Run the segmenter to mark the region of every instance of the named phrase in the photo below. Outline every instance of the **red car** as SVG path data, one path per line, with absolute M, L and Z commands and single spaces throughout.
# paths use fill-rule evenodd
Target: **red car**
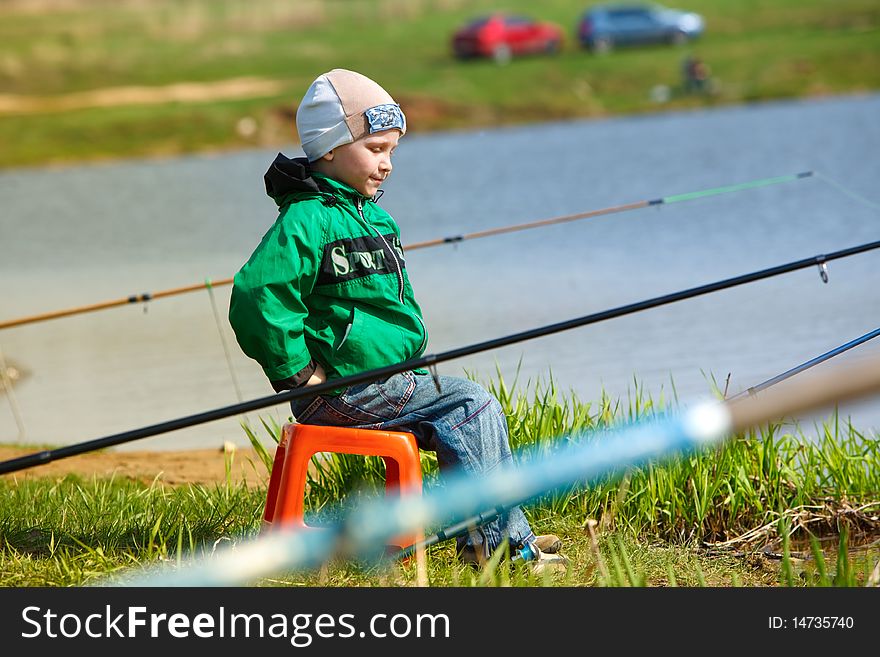
M 455 56 L 461 59 L 475 57 L 491 57 L 500 63 L 507 63 L 513 56 L 538 53 L 555 53 L 561 48 L 563 41 L 563 29 L 554 23 L 536 21 L 528 17 L 494 14 L 476 20 L 456 32 L 452 40 L 452 48 Z

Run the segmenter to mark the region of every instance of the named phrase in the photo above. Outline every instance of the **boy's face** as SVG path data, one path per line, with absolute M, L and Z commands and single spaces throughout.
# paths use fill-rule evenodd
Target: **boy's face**
M 327 175 L 347 184 L 366 197 L 373 197 L 392 170 L 391 158 L 401 135 L 399 129 L 390 129 L 367 135 L 351 143 L 339 146 L 323 156 L 319 161 L 318 169 Z

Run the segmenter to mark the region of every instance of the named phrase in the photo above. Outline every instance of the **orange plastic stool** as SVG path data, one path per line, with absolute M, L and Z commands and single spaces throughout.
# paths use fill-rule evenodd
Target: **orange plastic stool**
M 304 522 L 304 501 L 307 471 L 311 459 L 316 453 L 329 452 L 382 457 L 386 468 L 385 492 L 387 496 L 422 494 L 422 476 L 418 447 L 414 436 L 409 433 L 287 423 L 282 427 L 282 436 L 274 457 L 263 520 L 263 528 L 280 527 L 311 528 Z M 395 537 L 388 544 L 393 547 L 405 548 L 423 539 L 423 531 Z

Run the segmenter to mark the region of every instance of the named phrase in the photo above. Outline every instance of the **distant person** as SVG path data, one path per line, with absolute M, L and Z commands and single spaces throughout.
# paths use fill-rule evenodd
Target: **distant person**
M 686 93 L 705 93 L 709 90 L 710 74 L 710 68 L 701 59 L 693 55 L 688 55 L 685 59 L 682 66 L 682 71 L 684 82 L 684 88 Z
M 260 364 L 275 391 L 297 389 L 415 358 L 424 353 L 428 335 L 407 274 L 398 225 L 378 204 L 381 186 L 392 170 L 392 154 L 406 130 L 405 115 L 390 95 L 374 81 L 354 71 L 335 69 L 317 77 L 305 93 L 296 113 L 296 126 L 306 158 L 290 159 L 279 153 L 264 177 L 266 190 L 281 210 L 278 218 L 235 277 L 228 317 L 243 351 Z M 477 477 L 512 462 L 507 423 L 498 401 L 480 385 L 463 378 L 439 377 L 439 389 L 426 371 L 414 370 L 369 383 L 293 400 L 290 407 L 298 423 L 406 431 L 414 434 L 420 448 L 435 452 L 442 470 L 457 468 Z M 568 560 L 557 552 L 561 543 L 555 535 L 535 536 L 519 506 L 513 508 L 456 541 L 459 557 L 466 563 L 482 564 L 506 539 L 513 554 L 521 554 L 536 572 L 566 570 Z

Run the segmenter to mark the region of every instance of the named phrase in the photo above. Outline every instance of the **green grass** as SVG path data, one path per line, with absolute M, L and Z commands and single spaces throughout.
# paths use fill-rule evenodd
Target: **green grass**
M 137 155 L 159 155 L 224 148 L 296 142 L 291 113 L 309 82 L 320 72 L 336 66 L 354 68 L 381 81 L 403 104 L 412 130 L 450 129 L 658 110 L 649 93 L 657 85 L 666 85 L 674 92 L 665 109 L 772 99 L 870 91 L 880 88 L 880 6 L 873 0 L 772 0 L 697 0 L 668 4 L 698 11 L 706 17 L 707 33 L 692 46 L 621 49 L 599 58 L 580 49 L 573 40 L 575 22 L 591 1 L 553 0 L 536 5 L 526 0 L 508 0 L 507 9 L 560 23 L 569 41 L 557 56 L 520 58 L 503 67 L 488 61 L 459 62 L 450 56 L 449 35 L 464 22 L 499 5 L 489 0 L 249 0 L 155 0 L 149 3 L 83 0 L 50 10 L 22 9 L 21 2 L 0 9 L 0 93 L 42 97 L 131 85 L 161 86 L 181 82 L 209 82 L 249 76 L 283 81 L 280 93 L 246 100 L 100 108 L 30 114 L 0 114 L 0 167 Z M 677 93 L 682 56 L 697 51 L 720 83 L 717 95 L 698 97 Z M 242 134 L 235 128 L 243 117 L 253 117 L 259 128 L 255 134 Z
M 60 480 L 33 479 L 1 484 L 0 536 L 3 544 L 0 554 L 0 570 L 3 586 L 59 586 L 80 584 L 137 564 L 179 558 L 200 546 L 247 535 L 262 515 L 262 501 L 257 493 L 242 485 L 208 488 L 201 486 L 165 487 L 158 483 L 148 486 L 130 481 L 111 479 L 86 481 L 70 475 Z
M 458 565 L 451 540 L 428 549 L 428 579 L 432 586 L 558 585 L 578 586 L 862 586 L 870 578 L 879 557 L 876 516 L 880 503 L 880 449 L 876 436 L 866 437 L 833 415 L 809 438 L 795 427 L 776 424 L 737 437 L 705 453 L 667 461 L 542 496 L 524 508 L 536 531 L 561 535 L 572 566 L 565 578 L 544 581 L 503 562 L 480 570 Z M 142 566 L 210 554 L 216 547 L 248 540 L 259 532 L 266 489 L 228 480 L 225 485 L 167 487 L 156 481 L 149 486 L 126 480 L 84 480 L 71 476 L 61 479 L 0 479 L 0 586 L 66 586 L 96 583 L 112 575 L 129 575 Z M 521 385 L 496 378 L 486 383 L 501 402 L 509 421 L 511 441 L 520 458 L 540 458 L 560 446 L 559 436 L 574 436 L 587 429 L 581 440 L 601 440 L 601 430 L 615 421 L 632 420 L 675 409 L 675 399 L 653 398 L 636 384 L 626 403 L 606 397 L 587 403 L 557 389 L 552 380 Z M 384 473 L 381 459 L 335 454 L 314 469 L 306 502 L 308 518 L 333 519 L 340 503 L 364 490 L 381 491 Z M 318 572 L 277 573 L 255 583 L 268 586 L 346 586 L 413 585 L 416 581 L 415 562 L 380 565 L 334 561 Z M 437 463 L 431 453 L 422 453 L 427 488 L 438 483 Z M 247 429 L 252 437 L 267 430 L 277 439 L 278 426 L 266 422 L 261 429 Z M 268 452 L 253 465 L 269 473 L 272 461 Z

